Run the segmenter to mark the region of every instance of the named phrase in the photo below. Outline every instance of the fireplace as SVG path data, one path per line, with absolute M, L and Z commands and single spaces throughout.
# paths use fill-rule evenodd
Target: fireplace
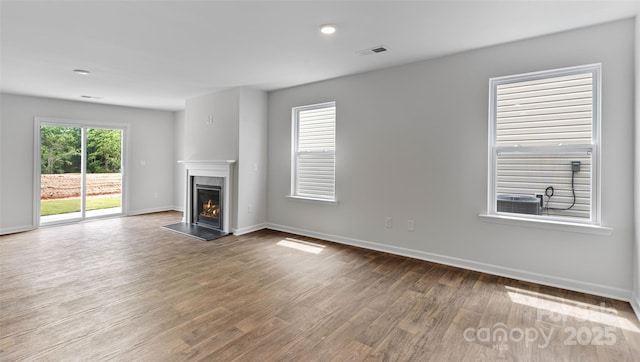
M 230 234 L 230 220 L 233 219 L 231 197 L 233 193 L 233 167 L 235 160 L 194 160 L 192 161 L 177 161 L 185 166 L 185 200 L 184 215 L 182 222 L 164 226 L 164 228 L 205 241 L 214 240 Z
M 208 233 L 212 232 L 221 235 L 226 235 L 231 232 L 230 222 L 233 218 L 231 198 L 233 194 L 233 182 L 232 177 L 234 173 L 233 168 L 235 161 L 231 160 L 193 160 L 191 161 L 177 161 L 185 167 L 185 199 L 184 216 L 182 222 L 184 229 L 202 231 Z
M 224 213 L 222 202 L 223 198 L 223 191 L 221 186 L 199 184 L 195 184 L 193 188 L 193 223 L 197 225 L 211 228 L 219 230 L 222 230 L 222 221 Z

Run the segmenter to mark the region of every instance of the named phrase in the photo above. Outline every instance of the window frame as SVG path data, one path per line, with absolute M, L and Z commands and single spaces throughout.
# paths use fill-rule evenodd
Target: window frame
M 600 199 L 601 171 L 601 99 L 602 95 L 601 88 L 601 75 L 602 71 L 600 63 L 592 64 L 504 76 L 490 78 L 489 83 L 488 148 L 488 173 L 487 216 L 494 217 L 533 221 L 537 223 L 572 224 L 580 224 L 596 226 L 600 226 L 601 218 Z M 496 146 L 497 120 L 497 86 L 504 84 L 515 83 L 585 73 L 592 73 L 592 135 L 591 144 L 522 147 L 506 146 Z M 577 217 L 553 215 L 536 215 L 516 213 L 505 213 L 497 211 L 497 159 L 499 152 L 519 152 L 525 151 L 537 153 L 548 152 L 571 152 L 584 151 L 591 152 L 592 160 L 590 180 L 591 180 L 591 203 L 589 220 Z
M 335 100 L 321 103 L 292 107 L 292 124 L 291 165 L 290 193 L 287 197 L 298 199 L 332 203 L 337 203 L 336 178 L 336 141 L 334 138 L 334 150 L 314 151 L 308 151 L 302 152 L 298 151 L 299 137 L 299 116 L 302 111 L 314 110 L 326 108 L 334 108 L 334 130 L 337 139 L 337 108 Z M 298 156 L 303 154 L 308 155 L 316 155 L 333 159 L 333 194 L 331 198 L 324 197 L 317 195 L 307 194 L 299 192 L 298 181 Z

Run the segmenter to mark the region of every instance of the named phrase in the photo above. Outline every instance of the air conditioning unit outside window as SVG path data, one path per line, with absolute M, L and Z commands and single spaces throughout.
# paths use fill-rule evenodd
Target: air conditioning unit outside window
M 540 199 L 534 196 L 511 194 L 503 194 L 501 195 L 497 195 L 497 212 L 503 212 L 525 214 L 541 215 L 542 207 L 541 209 Z

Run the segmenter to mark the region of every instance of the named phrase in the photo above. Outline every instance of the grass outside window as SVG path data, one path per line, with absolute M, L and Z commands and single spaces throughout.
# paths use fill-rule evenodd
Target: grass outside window
M 70 198 L 68 199 L 41 200 L 41 210 L 40 215 L 43 216 L 80 212 L 80 198 Z M 120 207 L 121 205 L 121 195 L 116 196 L 96 197 L 87 197 L 86 204 L 86 211 Z

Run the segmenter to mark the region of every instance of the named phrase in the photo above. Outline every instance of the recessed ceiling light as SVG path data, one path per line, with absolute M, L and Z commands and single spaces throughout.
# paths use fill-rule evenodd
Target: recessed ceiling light
M 90 71 L 81 69 L 74 69 L 73 72 L 79 75 L 90 75 L 91 73 Z
M 335 25 L 329 24 L 325 24 L 320 27 L 320 31 L 324 34 L 332 34 L 336 32 L 336 28 Z

